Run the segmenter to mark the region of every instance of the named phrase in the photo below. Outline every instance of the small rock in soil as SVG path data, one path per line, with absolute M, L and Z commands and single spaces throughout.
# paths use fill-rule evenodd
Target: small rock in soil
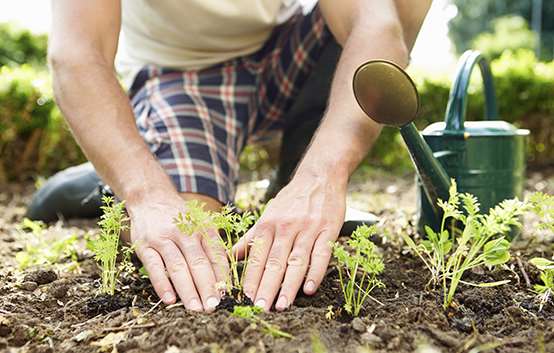
M 358 317 L 354 318 L 351 324 L 353 329 L 357 332 L 362 333 L 366 331 L 366 327 L 365 323 L 359 318 Z
M 8 319 L 0 317 L 0 337 L 7 337 L 12 331 L 11 323 Z
M 52 282 L 56 280 L 57 276 L 55 272 L 51 270 L 38 270 L 29 273 L 25 275 L 24 279 L 24 282 L 30 281 L 31 282 L 35 282 L 39 285 L 47 284 Z
M 9 339 L 9 344 L 16 347 L 20 347 L 24 345 L 28 340 L 29 339 L 28 335 L 27 328 L 23 326 L 17 326 L 13 331 L 12 335 Z
M 470 319 L 466 317 L 458 318 L 454 317 L 452 320 L 452 325 L 457 329 L 463 332 L 468 333 L 472 332 L 472 323 Z
M 32 281 L 24 281 L 20 286 L 20 288 L 26 291 L 34 291 L 36 288 L 37 290 L 38 285 L 36 282 Z
M 128 339 L 130 340 L 125 340 L 121 342 L 116 345 L 116 351 L 119 352 L 126 352 L 135 349 L 139 347 L 139 343 L 134 339 Z
M 377 345 L 381 343 L 382 343 L 382 339 L 378 336 L 372 333 L 366 332 L 361 335 L 360 338 L 364 344 L 373 345 Z
M 4 338 L 0 338 L 0 350 L 5 349 L 8 347 L 8 343 L 6 339 Z
M 53 297 L 57 299 L 62 299 L 66 297 L 69 287 L 67 284 L 62 282 L 63 283 L 53 283 L 51 287 L 49 288 L 48 293 Z
M 394 337 L 389 341 L 387 345 L 387 349 L 392 350 L 396 350 L 400 345 L 401 340 L 399 336 L 395 336 L 397 337 Z

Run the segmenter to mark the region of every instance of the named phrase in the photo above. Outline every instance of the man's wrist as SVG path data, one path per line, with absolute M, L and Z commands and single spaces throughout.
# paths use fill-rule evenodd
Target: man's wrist
M 326 182 L 334 184 L 337 186 L 342 186 L 346 187 L 350 175 L 348 166 L 342 161 L 334 160 L 327 158 L 317 158 L 313 159 L 308 156 L 306 156 L 299 166 L 294 175 L 293 180 L 322 180 Z

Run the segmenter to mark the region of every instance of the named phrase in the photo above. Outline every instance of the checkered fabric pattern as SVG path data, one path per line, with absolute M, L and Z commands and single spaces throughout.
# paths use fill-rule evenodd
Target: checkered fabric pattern
M 233 201 L 239 170 L 239 155 L 246 143 L 284 125 L 284 115 L 310 73 L 331 36 L 317 5 L 312 12 L 306 15 L 297 12 L 290 20 L 276 28 L 262 48 L 253 54 L 238 58 L 203 70 L 180 71 L 148 65 L 138 73 L 130 90 L 130 95 L 139 131 L 155 156 L 180 192 L 191 192 L 210 196 L 224 203 Z

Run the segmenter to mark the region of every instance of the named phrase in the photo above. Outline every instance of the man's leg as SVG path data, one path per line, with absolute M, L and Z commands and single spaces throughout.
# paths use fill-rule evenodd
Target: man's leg
M 330 91 L 331 83 L 341 50 L 340 46 L 333 39 L 326 46 L 315 67 L 301 89 L 291 108 L 285 112 L 284 118 L 286 123 L 282 138 L 279 164 L 265 196 L 268 200 L 274 197 L 290 180 L 296 168 L 307 148 L 324 115 Z
M 255 91 L 253 76 L 244 70 L 237 74 L 233 62 L 210 69 L 193 73 L 169 72 L 154 68 L 146 68 L 140 72 L 131 89 L 132 103 L 139 131 L 185 200 L 198 199 L 210 209 L 215 209 L 232 200 L 238 175 L 238 152 L 244 143 L 247 133 L 248 106 L 251 94 Z M 102 183 L 91 164 L 87 163 L 61 172 L 48 180 L 34 196 L 27 212 L 28 218 L 50 222 L 62 218 L 94 218 L 100 215 Z M 207 93 L 205 98 L 202 91 L 205 85 Z M 236 97 L 228 94 L 231 92 L 237 93 Z

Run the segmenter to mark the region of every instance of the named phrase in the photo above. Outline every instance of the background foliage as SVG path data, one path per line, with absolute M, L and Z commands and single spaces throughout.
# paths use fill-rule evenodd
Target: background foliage
M 0 25 L 0 122 L 0 183 L 10 180 L 20 180 L 49 175 L 68 166 L 80 163 L 85 159 L 70 133 L 59 110 L 53 100 L 49 75 L 45 64 L 46 38 Z M 527 47 L 533 35 L 518 17 L 507 17 L 494 22 L 495 31 L 478 37 L 473 41 L 483 51 L 494 57 L 499 56 L 492 63 L 501 118 L 521 127 L 530 129 L 532 133 L 529 149 L 529 163 L 536 167 L 554 164 L 554 63 L 539 62 L 531 50 L 514 48 Z M 412 72 L 421 96 L 422 108 L 417 124 L 421 129 L 430 123 L 444 118 L 452 77 L 431 77 L 428 73 Z M 366 165 L 376 165 L 399 171 L 411 170 L 411 162 L 400 137 L 395 129 L 385 128 L 376 145 L 366 160 Z M 483 100 L 479 74 L 473 78 L 470 87 L 467 120 L 481 119 Z M 241 164 L 244 169 L 250 171 L 259 170 L 270 158 L 266 150 L 248 147 L 242 155 Z M 17 65 L 21 60 L 30 64 Z M 506 46 L 513 50 L 501 50 Z
M 455 46 L 458 53 L 462 52 L 473 47 L 473 41 L 480 33 L 492 31 L 494 26 L 494 20 L 499 17 L 507 15 L 517 15 L 522 17 L 529 25 L 531 22 L 533 0 L 451 0 L 457 7 L 458 11 L 457 15 L 449 23 L 449 34 Z M 541 41 L 542 47 L 541 58 L 547 60 L 552 60 L 554 49 L 554 1 L 548 0 L 543 0 L 542 23 L 542 37 Z
M 23 30 L 6 23 L 0 23 L 0 66 L 11 66 L 24 64 L 41 65 L 45 65 L 46 61 L 47 39 L 47 35 L 36 35 L 27 30 Z

